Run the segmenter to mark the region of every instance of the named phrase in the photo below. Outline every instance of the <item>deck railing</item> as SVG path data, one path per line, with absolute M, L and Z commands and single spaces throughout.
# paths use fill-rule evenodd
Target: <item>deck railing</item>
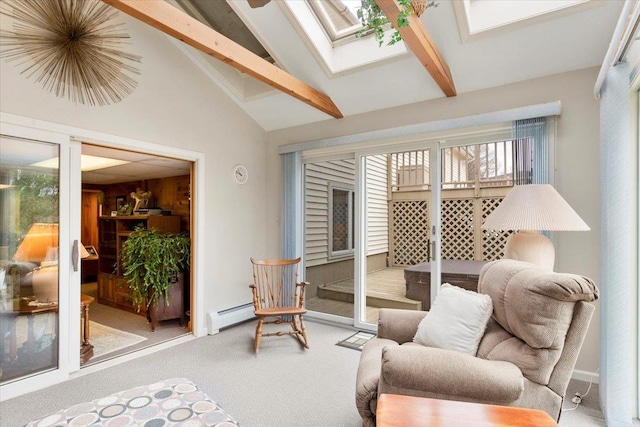
M 499 141 L 460 147 L 448 147 L 443 149 L 442 158 L 442 189 L 467 188 L 475 188 L 513 185 L 513 141 Z M 405 152 L 393 153 L 389 155 L 390 176 L 390 191 L 405 191 L 430 190 L 429 150 L 415 150 Z

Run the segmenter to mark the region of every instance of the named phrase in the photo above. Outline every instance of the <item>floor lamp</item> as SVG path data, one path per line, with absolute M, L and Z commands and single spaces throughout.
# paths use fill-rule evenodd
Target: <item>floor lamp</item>
M 488 230 L 497 230 L 506 231 L 515 230 L 519 232 L 509 236 L 506 243 L 503 258 L 519 260 L 529 262 L 548 270 L 553 271 L 555 259 L 555 251 L 552 242 L 545 236 L 538 232 L 543 230 L 552 231 L 582 231 L 591 230 L 588 226 L 554 188 L 548 184 L 515 185 L 505 198 L 487 218 L 481 228 Z

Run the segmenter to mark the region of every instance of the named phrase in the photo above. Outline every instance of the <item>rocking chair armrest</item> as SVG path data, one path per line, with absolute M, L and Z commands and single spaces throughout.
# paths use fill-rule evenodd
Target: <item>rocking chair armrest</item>
M 302 287 L 310 285 L 310 283 L 308 282 L 299 282 L 301 283 L 297 283 L 296 286 L 298 286 Z

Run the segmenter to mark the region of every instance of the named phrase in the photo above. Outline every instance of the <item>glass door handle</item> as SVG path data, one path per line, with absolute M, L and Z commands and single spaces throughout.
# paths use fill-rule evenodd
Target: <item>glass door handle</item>
M 76 272 L 78 271 L 79 255 L 79 253 L 78 240 L 74 240 L 72 250 L 72 259 L 73 271 Z

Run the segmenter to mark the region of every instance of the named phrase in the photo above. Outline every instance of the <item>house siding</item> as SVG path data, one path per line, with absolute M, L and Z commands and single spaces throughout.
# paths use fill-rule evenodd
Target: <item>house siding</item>
M 387 176 L 388 159 L 386 155 L 374 155 L 366 157 L 366 174 L 367 178 L 366 182 L 367 196 L 367 255 L 374 255 L 388 252 L 388 235 L 389 229 L 388 224 L 389 212 Z
M 355 159 L 345 159 L 313 163 L 307 163 L 305 167 L 305 253 L 306 268 L 325 264 L 332 261 L 329 251 L 329 192 L 330 184 L 342 184 L 354 189 L 355 177 Z M 367 255 L 384 253 L 388 251 L 387 235 L 388 231 L 387 173 L 387 161 L 385 155 L 369 156 L 367 166 L 367 193 L 368 197 L 367 208 L 369 215 L 367 238 Z

